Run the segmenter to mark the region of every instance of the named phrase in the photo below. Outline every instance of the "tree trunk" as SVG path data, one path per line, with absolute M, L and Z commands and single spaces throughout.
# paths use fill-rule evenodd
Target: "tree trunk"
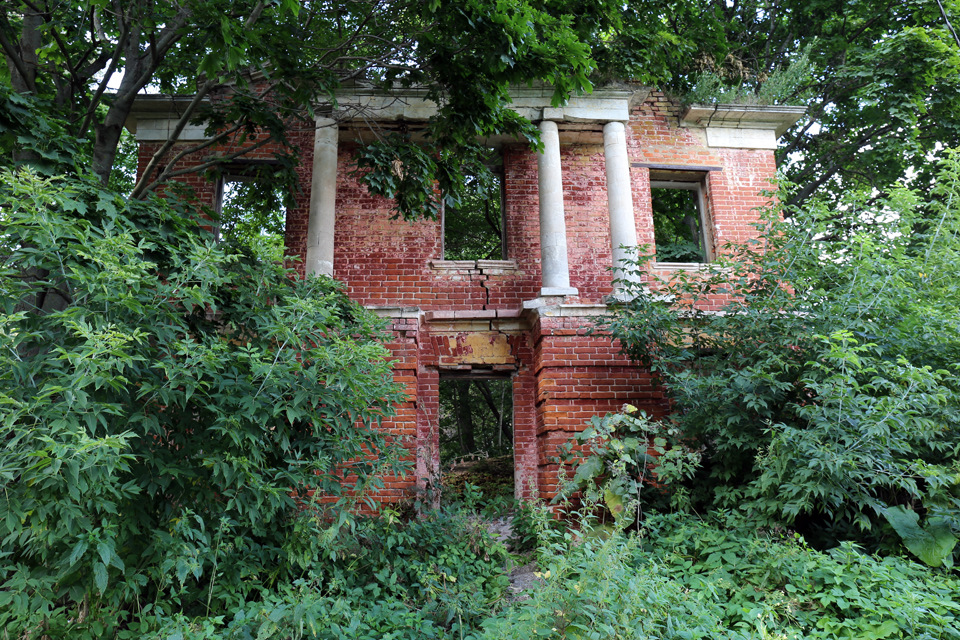
M 470 388 L 472 381 L 468 380 L 458 380 L 453 382 L 455 390 L 455 399 L 456 405 L 455 412 L 458 434 L 463 454 L 473 453 L 476 449 L 472 410 L 470 399 Z

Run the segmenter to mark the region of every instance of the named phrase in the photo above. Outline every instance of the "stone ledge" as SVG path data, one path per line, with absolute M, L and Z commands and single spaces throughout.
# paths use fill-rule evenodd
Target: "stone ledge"
M 483 321 L 505 319 L 515 319 L 519 318 L 521 314 L 519 309 L 513 308 L 508 309 L 485 309 L 463 310 L 434 310 L 423 312 L 424 321 L 429 322 L 469 321 L 476 320 Z
M 477 260 L 476 262 L 477 268 L 484 270 L 488 269 L 505 270 L 517 270 L 518 266 L 515 260 Z
M 592 304 L 588 303 L 572 304 L 565 304 L 561 303 L 551 304 L 538 298 L 537 300 L 524 302 L 524 310 L 528 313 L 533 313 L 545 317 L 584 317 L 586 318 L 609 315 L 611 312 L 606 304 Z M 526 306 L 532 302 L 542 302 L 537 306 Z
M 708 268 L 708 263 L 682 263 L 660 262 L 652 262 L 651 267 L 656 270 L 675 271 L 681 270 L 686 271 L 701 271 Z
M 382 318 L 412 318 L 417 319 L 420 315 L 420 307 L 379 306 L 366 306 L 365 308 L 369 311 Z
M 431 269 L 439 271 L 447 271 L 470 270 L 486 272 L 513 271 L 518 271 L 518 266 L 515 260 L 451 260 L 433 259 L 428 262 Z

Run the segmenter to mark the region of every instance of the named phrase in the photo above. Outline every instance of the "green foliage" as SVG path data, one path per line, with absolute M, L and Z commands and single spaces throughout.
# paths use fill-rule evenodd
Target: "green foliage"
M 692 81 L 692 85 L 682 98 L 685 104 L 734 104 L 757 105 L 787 104 L 799 102 L 803 95 L 803 90 L 810 82 L 813 66 L 810 60 L 810 54 L 818 42 L 814 39 L 794 59 L 785 61 L 786 66 L 779 67 L 769 74 L 763 74 L 757 77 L 750 77 L 750 72 L 741 68 L 734 70 L 728 68 L 720 67 L 699 72 Z
M 906 548 L 925 563 L 934 568 L 943 565 L 952 566 L 952 553 L 957 541 L 956 536 L 952 533 L 950 525 L 941 518 L 931 518 L 926 527 L 922 527 L 919 523 L 919 516 L 913 511 L 900 506 L 885 509 L 883 515 L 901 538 Z
M 615 23 L 620 7 L 608 0 L 542 3 L 525 0 L 467 0 L 451 3 L 400 0 L 384 5 L 353 1 L 330 5 L 315 2 L 244 0 L 188 0 L 160 5 L 130 1 L 119 7 L 77 1 L 41 5 L 15 0 L 0 20 L 6 62 L 3 86 L 20 101 L 33 101 L 72 145 L 81 148 L 84 160 L 105 186 L 117 164 L 123 129 L 143 91 L 182 98 L 178 126 L 205 125 L 208 140 L 174 147 L 172 137 L 146 165 L 131 192 L 138 199 L 187 172 L 223 168 L 252 153 L 261 158 L 264 144 L 279 145 L 283 155 L 294 159 L 298 148 L 290 142 L 289 131 L 314 126 L 315 106 L 338 111 L 336 93 L 341 87 L 416 88 L 440 107 L 415 146 L 407 133 L 377 138 L 358 152 L 358 175 L 372 193 L 395 199 L 397 214 L 410 219 L 437 214 L 442 200 L 451 208 L 470 195 L 464 189 L 464 176 L 489 176 L 483 165 L 485 150 L 476 140 L 504 134 L 537 145 L 537 128 L 509 109 L 509 87 L 539 81 L 554 87 L 554 104 L 591 89 L 589 75 L 594 67 L 586 40 Z M 36 165 L 70 159 L 59 141 L 51 145 L 50 131 L 17 127 L 12 135 L 0 130 L 0 151 L 11 163 Z M 191 169 L 178 160 L 199 159 Z
M 955 601 L 958 585 L 956 578 L 896 557 L 880 559 L 866 554 L 849 542 L 825 553 L 811 549 L 798 534 L 758 530 L 749 524 L 719 513 L 712 522 L 679 515 L 650 517 L 646 522 L 642 550 L 636 561 L 659 563 L 660 573 L 673 581 L 700 606 L 712 611 L 727 632 L 713 637 L 728 638 L 960 638 L 960 612 Z
M 793 212 L 788 223 L 767 221 L 758 240 L 730 249 L 730 257 L 704 267 L 698 274 L 678 273 L 620 308 L 610 328 L 632 356 L 650 365 L 663 380 L 676 408 L 671 418 L 692 449 L 702 453 L 702 467 L 689 486 L 694 504 L 745 508 L 760 517 L 796 525 L 821 545 L 851 536 L 879 545 L 887 524 L 883 515 L 889 507 L 907 506 L 957 532 L 960 528 L 958 393 L 956 373 L 960 344 L 957 235 L 960 225 L 960 175 L 955 157 L 942 164 L 933 200 L 924 203 L 906 189 L 869 206 L 852 196 L 838 209 L 825 205 Z M 706 301 L 729 300 L 720 313 L 704 310 Z
M 329 528 L 315 543 L 324 550 L 301 579 L 281 584 L 265 593 L 261 600 L 236 603 L 226 615 L 170 616 L 162 620 L 161 638 L 179 634 L 186 640 L 209 638 L 315 638 L 325 640 L 403 640 L 461 638 L 498 607 L 508 582 L 503 570 L 508 558 L 504 547 L 492 539 L 479 523 L 462 511 L 438 510 L 416 520 L 400 521 L 397 513 L 386 509 L 378 518 L 349 520 L 340 527 Z
M 704 608 L 698 608 L 680 584 L 665 577 L 656 562 L 632 562 L 639 549 L 639 538 L 616 533 L 603 540 L 597 537 L 578 540 L 570 533 L 556 535 L 554 540 L 541 549 L 540 574 L 543 581 L 531 594 L 529 599 L 486 621 L 477 639 L 517 640 L 531 638 L 579 639 L 600 638 L 632 639 L 657 638 L 711 638 L 720 636 L 710 634 L 721 631 Z
M 662 188 L 655 187 L 651 189 L 656 258 L 660 262 L 675 262 L 702 263 L 707 261 L 703 245 L 702 220 L 700 209 L 698 192 L 694 190 Z
M 566 443 L 560 447 L 560 455 L 565 462 L 576 460 L 577 464 L 573 477 L 566 480 L 554 501 L 566 500 L 576 492 L 583 492 L 586 504 L 602 504 L 616 526 L 621 528 L 639 523 L 641 517 L 640 508 L 643 503 L 649 504 L 670 493 L 674 503 L 684 502 L 685 492 L 681 483 L 692 476 L 700 460 L 699 453 L 688 449 L 680 440 L 680 433 L 674 426 L 653 421 L 634 407 L 626 405 L 621 413 L 609 414 L 603 417 L 594 416 L 589 427 L 577 434 L 575 440 L 579 450 L 586 452 L 585 456 L 578 456 L 574 451 L 573 442 Z M 643 494 L 654 494 L 653 499 Z
M 41 628 L 50 637 L 105 637 L 151 617 L 221 610 L 298 577 L 309 564 L 324 521 L 311 517 L 314 493 L 341 499 L 341 510 L 359 499 L 381 471 L 400 472 L 396 447 L 385 442 L 376 425 L 401 396 L 390 375 L 387 352 L 378 342 L 378 321 L 353 303 L 329 279 L 297 279 L 276 263 L 260 262 L 215 244 L 210 235 L 169 201 L 131 202 L 90 182 L 4 170 L 0 187 L 0 213 L 5 231 L 0 239 L 0 370 L 2 514 L 0 521 L 0 626 L 14 636 Z
M 847 543 L 828 552 L 813 551 L 798 534 L 762 530 L 720 513 L 705 522 L 687 514 L 647 515 L 641 535 L 614 533 L 609 536 L 579 538 L 571 533 L 555 535 L 541 550 L 542 583 L 529 598 L 485 622 L 480 638 L 514 639 L 539 638 L 618 638 L 636 640 L 669 638 L 743 640 L 757 638 L 960 638 L 960 612 L 955 597 L 960 585 L 956 578 L 897 557 L 878 559 Z
M 286 210 L 294 205 L 294 192 L 296 175 L 292 164 L 250 164 L 235 173 L 230 172 L 220 178 L 222 189 L 220 209 L 217 219 L 221 238 L 245 248 L 262 260 L 281 261 L 284 255 L 284 232 L 286 220 Z
M 443 202 L 446 207 L 455 209 L 470 198 L 467 176 L 486 184 L 492 179 L 490 170 L 485 164 L 489 151 L 477 140 L 498 134 L 511 136 L 537 147 L 540 138 L 535 126 L 510 109 L 509 86 L 541 81 L 554 87 L 552 102 L 558 105 L 573 95 L 591 91 L 589 75 L 593 68 L 588 45 L 582 41 L 576 18 L 589 15 L 593 23 L 606 23 L 616 15 L 617 7 L 612 3 L 586 1 L 573 6 L 566 3 L 537 3 L 525 1 L 468 0 L 455 3 L 433 2 L 418 6 L 423 13 L 417 17 L 425 27 L 415 48 L 418 69 L 387 75 L 407 83 L 426 80 L 427 96 L 439 105 L 439 113 L 429 123 L 426 134 L 433 148 L 425 148 L 398 134 L 359 149 L 357 157 L 358 176 L 372 193 L 396 199 L 396 214 L 408 219 L 423 216 L 436 217 Z
M 819 192 L 838 204 L 849 189 L 889 193 L 901 180 L 912 179 L 917 187 L 927 191 L 934 185 L 930 156 L 941 157 L 942 149 L 960 146 L 960 48 L 947 20 L 957 23 L 960 7 L 955 0 L 934 3 L 912 0 L 892 4 L 866 0 L 842 3 L 835 0 L 747 0 L 723 3 L 706 3 L 693 0 L 636 0 L 624 3 L 621 20 L 600 37 L 589 39 L 602 80 L 630 79 L 668 91 L 690 103 L 793 104 L 807 106 L 807 115 L 783 135 L 778 157 L 798 189 L 789 194 L 790 204 L 799 205 Z
M 467 517 L 466 511 L 438 510 L 402 524 L 388 518 L 370 519 L 345 535 L 329 552 L 333 562 L 323 567 L 324 583 L 351 594 L 374 601 L 395 599 L 415 606 L 424 618 L 432 620 L 437 626 L 457 633 L 472 626 L 490 613 L 495 603 L 501 599 L 509 582 L 503 571 L 508 558 L 505 548 L 494 541 L 478 520 Z
M 457 207 L 444 210 L 443 225 L 444 238 L 443 242 L 444 258 L 451 260 L 496 260 L 504 258 L 503 249 L 502 177 L 494 172 L 487 176 L 466 177 L 466 192 Z
M 508 541 L 509 548 L 516 553 L 523 553 L 534 550 L 547 530 L 551 515 L 541 502 L 524 500 L 517 503 L 514 507 L 511 518 L 511 536 Z

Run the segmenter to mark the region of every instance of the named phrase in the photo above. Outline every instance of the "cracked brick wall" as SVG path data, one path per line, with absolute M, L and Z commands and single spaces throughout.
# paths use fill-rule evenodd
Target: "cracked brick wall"
M 378 500 L 392 503 L 433 482 L 439 470 L 439 377 L 469 371 L 513 379 L 516 483 L 518 496 L 553 497 L 559 485 L 556 448 L 587 425 L 590 417 L 618 409 L 628 402 L 659 416 L 667 410 L 666 398 L 652 375 L 620 356 L 618 346 L 601 333 L 587 333 L 593 325 L 590 316 L 611 292 L 611 257 L 603 148 L 601 144 L 565 144 L 561 149 L 570 282 L 580 295 L 563 300 L 569 311 L 523 310 L 523 303 L 539 297 L 541 282 L 540 266 L 537 155 L 524 145 L 507 145 L 502 148 L 507 261 L 443 261 L 441 221 L 426 219 L 413 222 L 392 219 L 391 202 L 368 193 L 352 174 L 354 143 L 341 141 L 338 152 L 334 276 L 345 284 L 349 296 L 383 315 L 390 335 L 395 377 L 410 397 L 383 426 L 408 445 L 415 472 L 406 477 L 388 478 Z M 678 127 L 679 106 L 656 92 L 633 107 L 626 131 L 638 242 L 652 246 L 654 238 L 650 184 L 650 168 L 664 165 L 709 168 L 704 174 L 707 220 L 714 252 L 720 252 L 725 242 L 745 240 L 755 234 L 756 208 L 769 202 L 764 192 L 775 172 L 773 151 L 707 147 L 703 131 Z M 312 131 L 297 131 L 291 137 L 302 153 L 295 206 L 287 211 L 286 239 L 288 255 L 305 255 L 313 147 Z M 212 205 L 216 187 L 197 175 L 182 180 L 195 189 L 198 201 Z M 140 171 L 158 145 L 142 144 L 140 150 Z M 258 152 L 267 159 L 274 150 L 267 146 Z M 716 308 L 725 301 L 717 298 L 708 304 Z

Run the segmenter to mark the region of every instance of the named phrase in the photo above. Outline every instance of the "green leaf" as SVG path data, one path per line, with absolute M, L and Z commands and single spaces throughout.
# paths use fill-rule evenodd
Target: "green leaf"
M 108 578 L 107 567 L 101 562 L 96 562 L 93 567 L 94 581 L 96 588 L 101 594 L 105 592 L 108 582 Z
M 878 625 L 873 625 L 855 637 L 858 640 L 880 640 L 891 636 L 898 633 L 900 629 L 898 624 L 894 621 L 888 620 Z
M 618 522 L 624 511 L 623 498 L 619 493 L 608 487 L 604 491 L 604 499 L 607 507 Z
M 588 458 L 578 467 L 574 477 L 573 482 L 577 484 L 583 484 L 596 477 L 601 475 L 604 471 L 604 464 L 602 459 L 597 456 L 592 456 Z
M 923 562 L 932 567 L 939 567 L 951 556 L 957 541 L 948 524 L 939 519 L 932 519 L 925 530 L 919 523 L 919 517 L 917 513 L 902 506 L 886 508 L 883 513 L 888 522 L 900 536 L 905 547 Z

